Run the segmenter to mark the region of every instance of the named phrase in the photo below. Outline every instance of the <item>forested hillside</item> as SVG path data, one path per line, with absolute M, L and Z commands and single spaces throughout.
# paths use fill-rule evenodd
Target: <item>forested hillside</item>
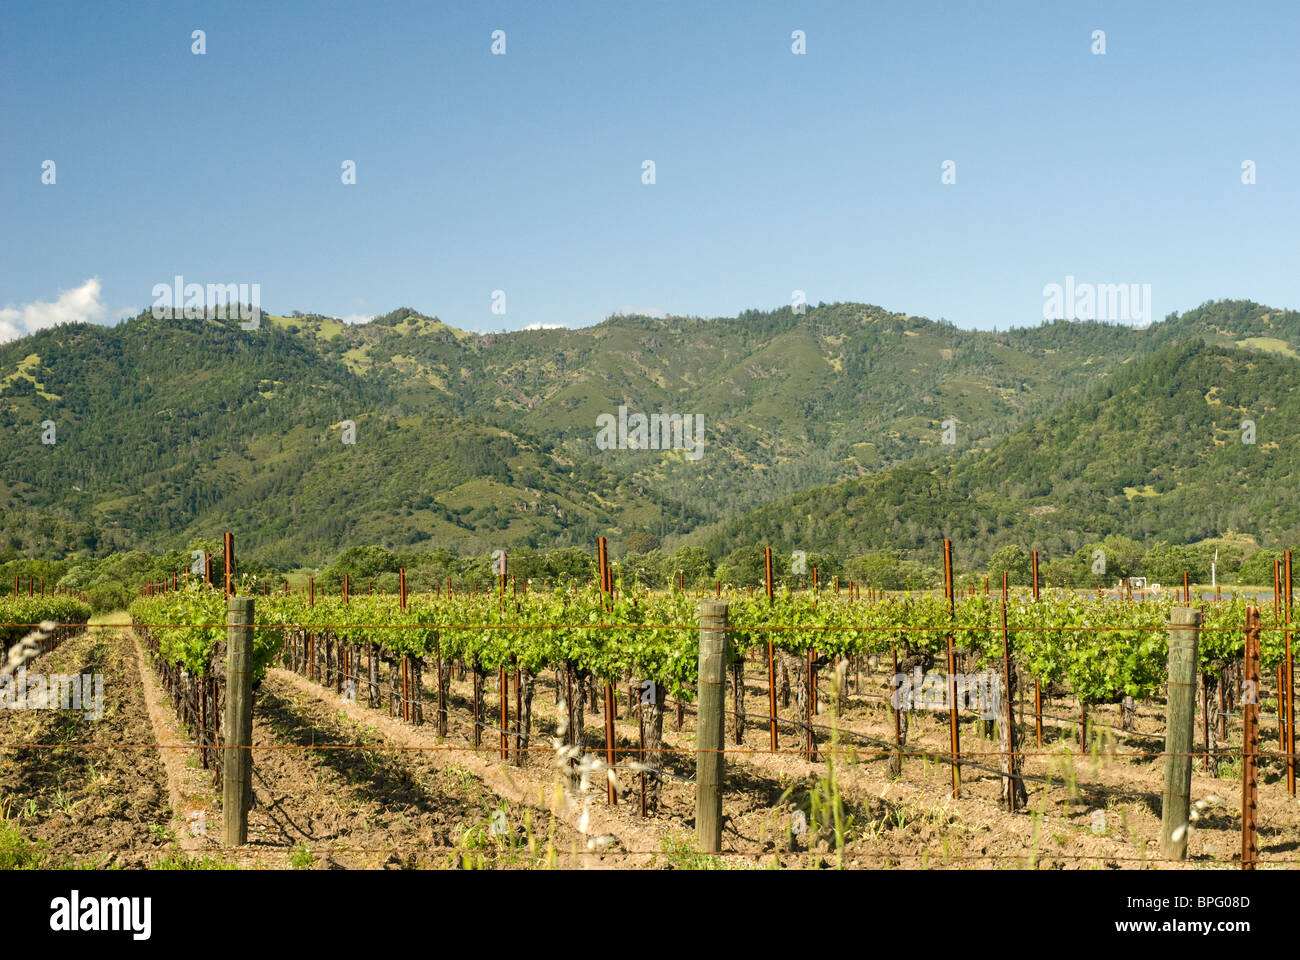
M 959 441 L 947 455 L 935 454 L 866 478 L 802 493 L 757 510 L 715 532 L 708 544 L 717 552 L 733 542 L 769 542 L 783 547 L 834 551 L 893 549 L 931 554 L 936 538 L 952 537 L 967 563 L 980 564 L 998 546 L 1014 542 L 1060 556 L 1113 532 L 1144 541 L 1187 543 L 1237 532 L 1257 536 L 1262 544 L 1292 543 L 1300 532 L 1300 499 L 1296 498 L 1300 456 L 1293 439 L 1300 412 L 1299 362 L 1280 356 L 1192 341 L 1167 347 L 1145 360 L 1131 364 L 1077 400 L 984 451 Z
M 669 545 L 704 539 L 723 555 L 730 532 L 762 529 L 827 547 L 858 538 L 899 548 L 931 536 L 939 516 L 982 550 L 1003 531 L 1023 524 L 1062 547 L 1068 530 L 1196 539 L 1230 528 L 1276 531 L 1295 525 L 1279 417 L 1258 409 L 1259 443 L 1243 450 L 1235 494 L 1212 497 L 1210 485 L 1230 480 L 1191 456 L 1184 437 L 1208 430 L 1204 416 L 1258 403 L 1286 401 L 1264 382 L 1290 372 L 1300 344 L 1300 314 L 1225 300 L 1140 330 L 1088 321 L 982 333 L 855 303 L 745 312 L 733 319 L 614 317 L 591 328 L 474 335 L 404 308 L 357 326 L 318 316 L 267 316 L 256 331 L 213 319 L 156 320 L 147 313 L 114 327 L 62 326 L 0 346 L 0 453 L 5 459 L 0 547 L 43 556 L 133 548 L 167 550 L 187 536 L 213 536 L 232 526 L 295 561 L 322 560 L 352 542 L 474 550 L 524 545 L 545 548 L 641 534 Z M 597 449 L 595 419 L 622 406 L 631 412 L 702 415 L 706 442 L 698 461 L 675 451 Z M 840 515 L 839 502 L 860 490 L 879 490 L 897 509 L 871 524 Z M 1163 394 L 1168 376 L 1188 382 L 1195 368 L 1217 391 L 1197 409 L 1183 393 Z M 1169 366 L 1168 356 L 1199 338 L 1230 353 L 1196 353 L 1186 369 Z M 1053 427 L 1071 402 L 1078 411 L 1075 437 Z M 826 504 L 802 521 L 792 504 Z M 348 420 L 357 442 L 343 443 Z

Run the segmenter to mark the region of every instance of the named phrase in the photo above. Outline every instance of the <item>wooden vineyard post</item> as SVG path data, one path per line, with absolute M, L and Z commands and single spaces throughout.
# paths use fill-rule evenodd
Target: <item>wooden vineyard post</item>
M 232 597 L 227 602 L 226 700 L 225 725 L 227 739 L 224 750 L 223 777 L 223 813 L 225 845 L 233 847 L 247 843 L 247 814 L 251 799 L 252 753 L 252 682 L 251 663 L 254 604 L 253 597 Z
M 767 654 L 770 734 L 770 747 L 772 754 L 778 751 L 778 735 L 775 680 L 774 647 L 771 631 L 767 631 Z M 774 601 L 772 548 L 765 546 L 765 585 L 767 600 L 770 608 Z
M 724 709 L 728 619 L 728 602 L 716 600 L 702 600 L 699 609 L 700 625 L 698 675 L 698 724 L 696 742 L 696 832 L 698 850 L 707 853 L 716 853 L 721 851 L 722 787 L 724 772 Z
M 1258 856 L 1256 827 L 1257 815 L 1258 729 L 1258 693 L 1260 680 L 1259 663 L 1261 619 L 1259 607 L 1248 607 L 1246 612 L 1243 679 L 1242 716 L 1243 720 L 1242 781 L 1242 870 L 1253 870 Z
M 955 617 L 954 582 L 952 564 L 951 540 L 946 537 L 943 541 L 943 556 L 946 598 L 948 602 L 949 630 L 946 638 L 947 650 L 947 688 L 949 708 L 950 732 L 950 745 L 952 760 L 952 789 L 954 799 L 960 799 L 960 735 L 957 702 L 954 639 L 951 626 Z
M 1165 781 L 1162 799 L 1162 817 L 1160 843 L 1160 855 L 1173 860 L 1185 860 L 1189 823 L 1195 703 L 1198 635 L 1201 618 L 1200 610 L 1185 606 L 1173 607 L 1169 635 L 1167 709 L 1165 759 Z

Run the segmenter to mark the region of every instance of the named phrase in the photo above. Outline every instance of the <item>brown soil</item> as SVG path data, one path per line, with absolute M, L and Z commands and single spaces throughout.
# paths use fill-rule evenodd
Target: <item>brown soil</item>
M 1163 749 L 1162 704 L 1144 704 L 1134 732 L 1100 729 L 1092 751 L 1080 757 L 1072 701 L 1048 701 L 1041 749 L 1034 742 L 1032 704 L 1018 705 L 1019 741 L 1029 782 L 1029 808 L 1012 815 L 999 800 L 998 774 L 964 767 L 960 800 L 953 799 L 949 765 L 909 755 L 899 778 L 889 776 L 888 746 L 894 737 L 884 675 L 864 676 L 838 721 L 840 747 L 829 750 L 830 729 L 818 730 L 819 760 L 804 759 L 791 708 L 781 708 L 780 752 L 770 753 L 765 667 L 748 663 L 745 743 L 737 748 L 728 716 L 723 853 L 715 858 L 693 854 L 694 713 L 689 704 L 679 732 L 672 703 L 664 720 L 667 780 L 660 815 L 641 818 L 638 773 L 619 770 L 620 803 L 610 808 L 601 782 L 574 803 L 564 800 L 564 773 L 551 745 L 558 718 L 552 671 L 537 678 L 532 749 L 521 767 L 501 759 L 495 729 L 471 748 L 470 678 L 452 682 L 448 738 L 435 735 L 436 692 L 427 669 L 422 727 L 347 701 L 329 689 L 283 669 L 271 669 L 255 700 L 254 805 L 246 848 L 223 850 L 219 795 L 156 683 L 128 632 L 101 628 L 68 642 L 38 661 L 47 672 L 104 672 L 106 715 L 97 723 L 59 712 L 0 712 L 3 742 L 68 743 L 106 749 L 9 749 L 0 754 L 0 775 L 12 822 L 59 860 L 141 866 L 176 858 L 252 867 L 383 868 L 443 866 L 641 868 L 796 866 L 1117 869 L 1234 867 L 1240 858 L 1240 780 L 1211 778 L 1197 759 L 1192 791 L 1207 804 L 1190 834 L 1187 862 L 1164 862 L 1156 853 L 1163 771 L 1158 753 Z M 1260 789 L 1260 854 L 1263 868 L 1289 866 L 1300 840 L 1295 808 L 1276 760 L 1264 760 Z M 908 749 L 942 754 L 948 751 L 947 714 L 912 714 Z M 616 729 L 619 767 L 635 761 L 639 725 L 619 685 Z M 961 733 L 964 758 L 997 769 L 997 740 L 981 738 L 974 714 L 965 713 Z M 810 797 L 829 794 L 832 768 L 845 813 L 842 853 Z M 586 741 L 603 755 L 604 725 L 599 710 L 587 710 Z M 492 729 L 500 715 L 494 676 L 484 687 L 486 724 Z M 818 724 L 831 725 L 829 679 L 822 675 Z M 1119 727 L 1116 707 L 1091 710 L 1090 721 Z M 1276 728 L 1265 720 L 1263 746 L 1276 750 Z M 152 743 L 163 749 L 118 749 L 114 746 Z
M 1018 706 L 1018 748 L 1026 753 L 1023 771 L 1029 778 L 1029 808 L 1010 815 L 1001 801 L 997 740 L 980 738 L 980 724 L 971 712 L 962 717 L 962 756 L 993 771 L 964 767 L 960 800 L 953 798 L 950 765 L 910 755 L 899 778 L 889 776 L 887 752 L 894 734 L 884 677 L 878 673 L 847 698 L 834 767 L 847 818 L 842 862 L 849 867 L 995 867 L 1068 869 L 1230 868 L 1240 863 L 1240 780 L 1208 776 L 1201 758 L 1194 762 L 1192 795 L 1205 804 L 1189 835 L 1187 860 L 1177 864 L 1158 857 L 1163 737 L 1162 704 L 1143 704 L 1133 731 L 1120 732 L 1118 707 L 1093 708 L 1089 721 L 1099 727 L 1089 752 L 1080 756 L 1072 701 L 1045 701 L 1044 745 L 1036 745 L 1031 703 Z M 734 744 L 732 719 L 728 717 L 723 854 L 714 865 L 833 865 L 839 859 L 829 828 L 818 832 L 809 794 L 828 787 L 829 729 L 818 730 L 819 760 L 811 763 L 800 754 L 801 736 L 789 723 L 793 709 L 781 709 L 780 752 L 770 754 L 765 668 L 749 663 L 746 677 L 748 722 L 742 747 Z M 662 814 L 645 820 L 639 816 L 638 774 L 621 772 L 621 803 L 611 810 L 599 790 L 589 833 L 612 833 L 619 842 L 588 865 L 617 866 L 702 866 L 701 858 L 688 855 L 694 812 L 694 786 L 674 779 L 666 782 Z M 554 769 L 544 744 L 557 722 L 552 672 L 539 677 L 534 704 L 534 754 L 522 770 L 498 758 L 496 732 L 486 731 L 482 749 L 470 750 L 470 679 L 452 682 L 448 750 L 427 751 L 433 762 L 466 766 L 502 797 L 521 797 L 554 783 Z M 1279 763 L 1265 759 L 1259 787 L 1261 866 L 1287 866 L 1300 836 Z M 386 735 L 409 746 L 437 746 L 432 723 L 437 696 L 430 683 L 424 691 L 426 725 L 417 728 L 351 703 L 346 709 L 372 716 Z M 693 710 L 687 705 L 683 731 L 675 732 L 672 708 L 664 722 L 669 771 L 687 779 L 693 774 Z M 913 714 L 908 750 L 946 754 L 949 736 L 946 713 Z M 627 720 L 626 686 L 618 687 L 618 765 L 635 759 L 638 731 L 635 713 Z M 587 742 L 603 754 L 603 721 L 597 711 L 587 712 Z M 490 727 L 500 715 L 494 677 L 484 688 L 484 714 Z M 318 697 L 341 702 L 332 691 L 281 670 L 286 680 Z M 830 728 L 828 678 L 822 674 L 818 723 Z M 1276 733 L 1265 726 L 1264 748 L 1275 747 Z M 810 829 L 792 838 L 801 820 Z
M 104 712 L 99 720 L 77 710 L 0 710 L 0 744 L 59 744 L 54 748 L 16 746 L 0 751 L 0 790 L 10 826 L 37 847 L 35 865 L 54 866 L 88 865 L 136 867 L 151 864 L 169 854 L 174 835 L 164 767 L 152 744 L 155 736 L 139 681 L 135 648 L 123 630 L 96 626 L 31 662 L 28 674 L 103 674 Z

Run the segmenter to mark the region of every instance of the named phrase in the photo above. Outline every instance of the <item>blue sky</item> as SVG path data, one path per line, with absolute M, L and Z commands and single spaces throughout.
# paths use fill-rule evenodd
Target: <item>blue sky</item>
M 114 322 L 125 310 L 148 308 L 157 282 L 260 283 L 263 308 L 363 318 L 407 305 L 473 331 L 591 322 L 623 309 L 715 316 L 788 304 L 797 288 L 812 301 L 856 300 L 978 328 L 1037 324 L 1049 282 L 1150 283 L 1155 318 L 1223 296 L 1300 307 L 1299 5 L 1292 3 L 706 3 L 100 3 L 7 5 L 0 34 L 0 217 L 0 339 L 65 318 Z M 506 55 L 491 55 L 491 32 L 506 31 Z M 206 54 L 191 54 L 193 29 L 206 31 Z M 492 291 L 506 291 L 506 315 L 491 313 Z M 41 184 L 42 161 L 56 161 L 56 184 Z M 793 30 L 806 31 L 806 55 L 791 53 Z M 1242 185 L 1242 161 L 1255 161 L 1257 184 Z M 341 184 L 343 161 L 356 162 L 357 184 Z M 940 183 L 943 161 L 956 162 L 957 183 Z M 1091 53 L 1093 30 L 1105 30 L 1106 54 Z M 642 184 L 642 161 L 656 162 L 656 184 Z

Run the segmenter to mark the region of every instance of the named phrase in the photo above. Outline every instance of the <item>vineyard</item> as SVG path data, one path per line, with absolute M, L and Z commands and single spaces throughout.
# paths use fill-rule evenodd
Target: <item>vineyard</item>
M 80 598 L 64 594 L 21 596 L 16 591 L 13 597 L 0 597 L 0 643 L 6 651 L 22 640 L 35 625 L 52 624 L 39 642 L 39 652 L 47 652 L 54 649 L 59 643 L 84 629 L 91 615 L 90 606 Z
M 249 840 L 233 846 L 205 828 L 185 832 L 182 859 L 255 867 L 275 858 L 349 866 L 655 866 L 854 865 L 1171 866 L 1157 849 L 1163 763 L 1173 756 L 1167 719 L 1172 630 L 1191 604 L 1190 592 L 1156 597 L 1038 589 L 893 593 L 846 581 L 794 592 L 771 585 L 650 591 L 611 577 L 601 544 L 598 582 L 532 590 L 500 573 L 493 590 L 398 592 L 291 590 L 286 583 L 229 575 L 228 590 L 187 572 L 146 587 L 128 609 L 130 632 L 92 623 L 86 602 L 65 594 L 0 597 L 0 631 L 29 671 L 53 670 L 60 657 L 107 674 L 107 715 L 131 729 L 28 725 L 17 711 L 4 718 L 6 778 L 56 802 L 71 829 L 79 800 L 67 800 L 74 778 L 111 763 L 127 781 L 143 773 L 171 789 L 170 816 L 191 825 L 224 820 L 220 789 L 250 775 Z M 1215 597 L 1199 604 L 1195 668 L 1195 742 L 1184 753 L 1194 766 L 1187 863 L 1241 866 L 1242 809 L 1260 819 L 1251 864 L 1282 865 L 1298 837 L 1286 812 L 1294 802 L 1287 690 L 1289 593 L 1280 591 L 1263 627 L 1252 634 L 1248 600 Z M 228 661 L 236 629 L 246 630 L 251 749 L 236 751 L 250 765 L 230 777 Z M 712 752 L 726 765 L 720 788 L 723 834 L 715 855 L 696 848 L 699 757 Z M 718 704 L 705 704 L 701 645 L 711 631 L 726 638 Z M 104 850 L 109 862 L 158 863 L 177 836 L 155 827 L 156 836 L 130 852 Z M 1262 721 L 1276 729 L 1278 749 L 1242 751 L 1252 726 Z M 344 796 L 355 793 L 371 815 L 349 822 Z M 162 791 L 139 816 L 168 819 Z M 166 777 L 144 759 L 151 741 L 162 756 Z M 236 597 L 249 606 L 245 628 L 232 619 Z M 714 720 L 726 738 L 706 748 Z M 28 798 L 28 818 L 40 824 L 37 801 Z M 390 818 L 393 790 L 407 799 Z
M 648 591 L 601 574 L 601 583 L 538 591 L 500 577 L 499 590 L 389 595 L 290 591 L 287 584 L 231 578 L 231 594 L 253 599 L 249 668 L 259 704 L 322 697 L 371 730 L 365 742 L 309 743 L 313 755 L 370 749 L 407 768 L 468 769 L 486 792 L 480 823 L 431 841 L 376 849 L 409 865 L 542 865 L 597 856 L 613 862 L 662 864 L 685 856 L 695 789 L 692 762 L 700 741 L 701 602 L 725 601 L 727 738 L 719 751 L 736 774 L 722 790 L 729 835 L 718 858 L 765 859 L 867 864 L 1161 865 L 1145 835 L 1158 802 L 1170 625 L 1180 598 L 1086 595 L 1031 589 L 953 595 L 886 593 L 854 583 L 807 591 L 740 589 Z M 222 783 L 228 596 L 200 578 L 183 574 L 148 588 L 130 605 L 129 617 L 173 708 L 194 766 L 210 771 L 209 786 Z M 1242 776 L 1243 664 L 1248 635 L 1247 600 L 1235 597 L 1200 604 L 1196 759 L 1202 848 L 1194 859 L 1230 864 L 1231 837 L 1242 825 L 1223 797 Z M 1277 723 L 1280 752 L 1260 751 L 1260 810 L 1287 804 L 1285 669 L 1289 615 L 1280 604 L 1259 636 L 1262 718 Z M 898 690 L 934 671 L 996 678 L 996 688 L 944 701 L 900 700 Z M 1261 825 L 1260 863 L 1284 863 L 1290 827 Z M 316 837 L 325 860 L 338 863 L 357 851 L 334 837 Z M 1041 826 L 1053 817 L 1071 830 L 1043 850 Z M 973 846 L 969 825 L 982 813 L 994 842 Z M 6 623 L 35 623 L 37 607 L 6 609 Z M 255 741 L 251 754 L 282 754 L 293 746 Z M 530 830 L 549 815 L 553 827 L 544 842 Z M 290 848 L 283 843 L 251 846 L 257 856 Z M 604 729 L 588 729 L 587 716 L 601 716 Z M 507 791 L 495 778 L 513 770 Z

